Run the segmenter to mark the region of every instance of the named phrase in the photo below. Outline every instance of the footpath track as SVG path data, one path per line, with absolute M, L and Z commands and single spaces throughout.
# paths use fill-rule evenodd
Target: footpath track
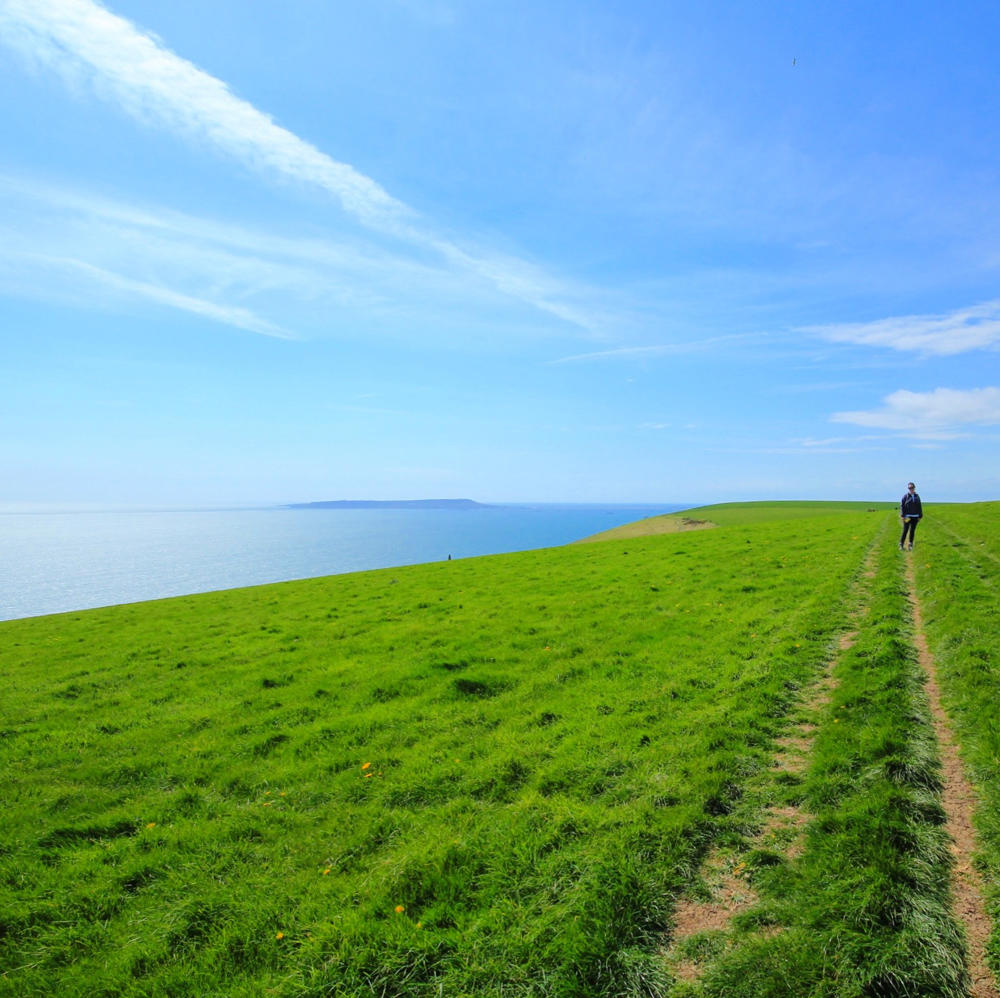
M 887 534 L 885 526 L 876 531 L 852 580 L 838 602 L 830 646 L 811 683 L 802 689 L 800 702 L 784 735 L 778 738 L 771 769 L 746 785 L 745 822 L 748 837 L 711 850 L 701 865 L 701 892 L 678 901 L 670 943 L 663 952 L 678 983 L 677 995 L 771 994 L 788 954 L 779 952 L 784 941 L 794 948 L 804 941 L 795 925 L 773 917 L 774 891 L 759 863 L 769 868 L 784 867 L 795 880 L 803 875 L 798 869 L 808 848 L 809 825 L 816 819 L 806 791 L 817 737 L 827 726 L 841 723 L 833 702 L 840 684 L 839 669 L 859 639 L 871 610 L 873 586 L 889 561 L 885 554 Z M 773 982 L 741 980 L 730 965 L 744 953 L 770 941 L 778 944 L 779 951 L 761 958 L 774 963 L 776 976 Z M 814 936 L 809 941 L 820 949 Z
M 983 879 L 974 863 L 977 845 L 972 822 L 979 800 L 964 771 L 953 726 L 944 710 L 937 666 L 929 648 L 913 555 L 899 554 L 887 523 L 876 535 L 837 611 L 841 627 L 784 737 L 777 739 L 772 770 L 745 784 L 744 835 L 707 853 L 701 871 L 700 890 L 678 902 L 670 944 L 663 952 L 675 978 L 671 998 L 796 995 L 937 995 L 949 998 L 1000 998 L 1000 991 L 987 963 L 992 925 Z M 995 592 L 992 551 L 949 530 L 948 543 L 961 551 L 966 572 Z
M 877 549 L 884 531 L 877 534 L 843 603 L 846 608 L 842 631 L 829 650 L 826 660 L 811 687 L 804 690 L 804 700 L 789 732 L 778 740 L 771 774 L 750 793 L 762 802 L 756 832 L 737 849 L 713 849 L 702 863 L 702 876 L 708 891 L 699 897 L 681 899 L 675 909 L 671 943 L 664 952 L 678 981 L 698 982 L 706 968 L 704 961 L 681 955 L 690 941 L 707 932 L 731 931 L 734 921 L 762 902 L 752 884 L 745 856 L 753 850 L 767 850 L 793 864 L 802 854 L 808 817 L 801 800 L 779 801 L 767 784 L 773 781 L 801 781 L 808 766 L 815 738 L 837 684 L 834 672 L 838 659 L 854 646 L 867 608 L 868 593 L 876 573 Z
M 998 880 L 997 854 L 999 842 L 996 817 L 1000 803 L 996 779 L 998 717 L 995 696 L 997 673 L 994 662 L 1000 636 L 997 566 L 1000 561 L 994 514 L 989 505 L 941 507 L 929 525 L 926 540 L 907 561 L 906 575 L 913 602 L 915 638 L 928 681 L 944 769 L 946 807 L 955 856 L 953 884 L 957 913 L 966 925 L 975 997 L 1000 994 L 997 954 Z M 978 834 L 973 833 L 974 814 Z
M 921 602 L 916 590 L 916 578 L 912 560 L 908 560 L 905 573 L 910 590 L 915 642 L 919 662 L 926 675 L 926 688 L 942 765 L 941 802 L 947 816 L 946 828 L 950 837 L 953 858 L 952 881 L 955 914 L 965 930 L 971 986 L 970 998 L 1000 998 L 1000 993 L 986 962 L 986 953 L 991 927 L 985 904 L 982 879 L 973 862 L 977 842 L 972 819 L 979 800 L 966 777 L 950 722 L 942 705 L 937 668 L 926 639 Z

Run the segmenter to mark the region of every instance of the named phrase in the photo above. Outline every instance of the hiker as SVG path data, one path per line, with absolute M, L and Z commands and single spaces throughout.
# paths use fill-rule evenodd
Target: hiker
M 922 507 L 920 497 L 916 492 L 914 482 L 909 482 L 907 488 L 907 492 L 903 495 L 900 506 L 900 513 L 903 525 L 902 533 L 898 547 L 903 550 L 908 538 L 908 549 L 913 551 L 914 535 L 917 523 L 922 516 Z

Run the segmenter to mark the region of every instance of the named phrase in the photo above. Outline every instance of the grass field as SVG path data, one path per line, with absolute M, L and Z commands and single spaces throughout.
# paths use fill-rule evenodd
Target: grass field
M 857 502 L 788 501 L 782 502 L 760 502 L 716 504 L 647 518 L 607 530 L 583 539 L 579 543 L 625 539 L 665 533 L 675 533 L 726 525 L 744 525 L 839 514 L 850 511 L 878 512 L 897 508 L 896 504 Z
M 882 506 L 749 505 L 687 511 L 719 527 L 313 580 L 0 624 L 0 783 L 6 812 L 0 832 L 0 993 L 14 995 L 604 996 L 965 994 L 962 935 L 949 910 L 947 849 L 937 794 L 937 759 L 913 652 L 893 516 Z M 996 884 L 1000 827 L 995 775 L 1000 708 L 981 685 L 996 682 L 996 506 L 932 508 L 918 534 L 921 587 L 927 590 L 928 625 L 969 762 L 983 790 L 983 863 Z M 728 925 L 681 940 L 674 931 L 679 907 L 709 890 L 705 874 L 721 856 L 738 870 L 752 900 Z M 806 768 L 791 773 L 775 760 L 807 712 L 817 730 Z M 800 847 L 789 832 L 762 838 L 775 807 L 797 808 L 805 818 Z M 815 699 L 832 669 L 827 703 Z

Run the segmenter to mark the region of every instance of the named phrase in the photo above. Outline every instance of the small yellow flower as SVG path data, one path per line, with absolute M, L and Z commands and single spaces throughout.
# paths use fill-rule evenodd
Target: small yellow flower
M 145 827 L 148 829 L 152 829 L 156 826 L 156 822 L 148 822 Z
M 839 723 L 839 718 L 835 718 L 834 721 L 834 723 Z
M 263 806 L 271 806 L 273 802 L 269 801 L 265 801 L 264 803 L 263 801 Z
M 416 928 L 422 928 L 422 922 L 417 922 L 416 924 Z
M 277 941 L 278 940 L 285 938 L 285 934 L 282 932 L 278 932 L 275 937 Z
M 361 768 L 363 771 L 368 769 L 372 766 L 372 762 L 366 762 L 362 764 Z
M 331 868 L 327 868 L 322 871 L 322 875 L 325 876 L 329 875 L 331 872 Z
M 401 914 L 405 911 L 405 907 L 401 904 L 396 906 L 394 910 L 395 910 L 396 913 Z

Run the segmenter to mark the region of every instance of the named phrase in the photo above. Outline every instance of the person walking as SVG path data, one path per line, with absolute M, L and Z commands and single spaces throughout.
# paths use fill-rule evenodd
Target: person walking
M 899 546 L 900 550 L 904 550 L 908 540 L 908 550 L 913 550 L 914 538 L 916 526 L 922 515 L 921 499 L 915 490 L 915 483 L 909 482 L 907 488 L 907 492 L 903 495 L 900 506 L 900 514 L 903 525 Z

